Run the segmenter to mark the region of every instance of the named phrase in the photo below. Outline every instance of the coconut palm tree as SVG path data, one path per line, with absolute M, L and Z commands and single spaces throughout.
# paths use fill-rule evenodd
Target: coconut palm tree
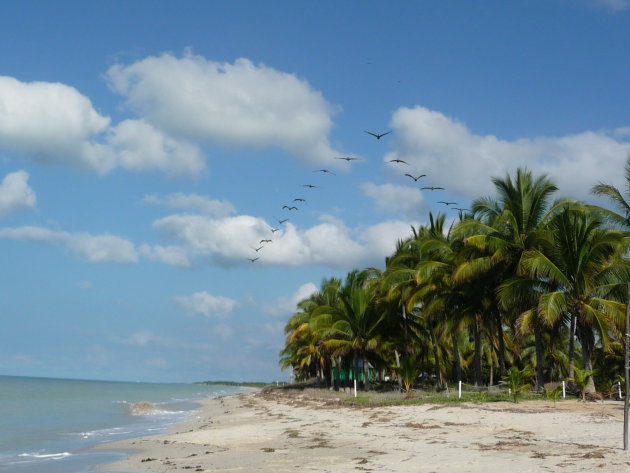
M 368 287 L 367 283 L 375 274 L 371 271 L 354 271 L 349 273 L 339 291 L 337 303 L 332 306 L 321 306 L 314 310 L 313 314 L 316 333 L 322 338 L 322 344 L 335 356 L 351 355 L 355 361 L 359 359 L 363 362 L 364 389 L 370 390 L 369 367 L 369 353 L 377 353 L 384 341 L 380 330 L 384 322 L 386 313 L 378 311 L 374 300 L 376 292 Z
M 571 321 L 575 323 L 575 332 L 581 344 L 584 370 L 593 371 L 592 359 L 596 336 L 605 349 L 611 335 L 615 334 L 623 319 L 625 306 L 622 302 L 626 282 L 630 273 L 628 261 L 620 257 L 627 249 L 624 233 L 604 228 L 602 218 L 587 208 L 568 204 L 564 210 L 553 218 L 549 227 L 552 238 L 548 245 L 524 252 L 519 267 L 520 273 L 526 275 L 540 290 L 537 305 L 526 314 L 536 315 L 538 320 L 543 320 L 550 326 L 570 314 Z M 569 376 L 573 377 L 574 354 L 571 345 L 569 351 Z M 587 393 L 596 390 L 591 376 L 587 388 Z
M 544 175 L 534 178 L 529 170 L 518 168 L 514 179 L 509 175 L 502 179 L 492 178 L 497 194 L 497 199 L 488 197 L 475 200 L 472 205 L 473 214 L 480 219 L 467 219 L 457 227 L 457 231 L 467 244 L 475 247 L 482 251 L 482 256 L 463 262 L 454 274 L 455 281 L 473 280 L 481 275 L 489 275 L 498 288 L 505 280 L 516 277 L 518 266 L 523 254 L 527 251 L 539 248 L 546 237 L 546 224 L 559 210 L 563 202 L 557 202 L 550 206 L 549 199 L 557 189 L 553 182 Z M 544 355 L 541 343 L 541 324 L 537 323 L 533 325 L 537 342 L 537 365 L 536 379 L 539 390 L 544 384 Z M 513 288 L 535 290 L 531 285 L 513 281 Z M 507 303 L 505 298 L 499 306 L 504 312 L 514 307 Z M 498 330 L 506 321 L 501 319 L 494 324 Z M 502 341 L 502 335 L 497 338 Z

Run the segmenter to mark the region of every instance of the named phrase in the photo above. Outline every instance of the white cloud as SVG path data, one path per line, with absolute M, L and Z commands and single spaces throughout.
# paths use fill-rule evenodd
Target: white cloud
M 29 207 L 32 208 L 36 206 L 36 195 L 32 188 L 28 185 L 29 174 L 24 171 L 17 171 L 6 175 L 0 184 L 0 215 L 7 215 L 20 209 Z
M 167 136 L 149 124 L 141 120 L 125 120 L 111 129 L 107 142 L 115 155 L 118 165 L 129 171 L 144 171 L 157 170 L 176 175 L 183 174 L 197 175 L 205 171 L 205 165 L 200 151 L 197 146 L 188 142 L 173 139 Z
M 593 185 L 600 181 L 617 185 L 622 185 L 620 173 L 630 152 L 630 143 L 616 140 L 613 133 L 589 131 L 562 137 L 525 138 L 512 141 L 502 140 L 492 135 L 475 135 L 465 125 L 438 112 L 418 106 L 414 108 L 400 108 L 393 115 L 391 124 L 396 133 L 395 150 L 387 155 L 383 160 L 403 159 L 416 169 L 427 174 L 427 185 L 445 186 L 450 194 L 473 198 L 491 194 L 493 190 L 490 178 L 494 176 L 503 177 L 508 173 L 513 173 L 517 167 L 526 167 L 538 175 L 544 173 L 548 174 L 560 189 L 559 195 L 581 198 L 587 198 Z
M 192 264 L 185 249 L 177 246 L 166 246 L 142 244 L 139 248 L 139 254 L 147 260 L 160 262 L 168 265 L 186 268 L 192 267 Z
M 22 240 L 31 240 L 53 244 L 63 244 L 68 249 L 86 262 L 95 263 L 138 263 L 138 256 L 133 244 L 127 240 L 117 236 L 105 234 L 101 235 L 92 235 L 83 233 L 73 234 L 61 231 L 57 231 L 35 226 L 23 226 L 25 227 L 4 228 L 0 229 L 0 238 Z
M 230 202 L 209 199 L 208 197 L 196 194 L 172 193 L 163 197 L 152 195 L 147 195 L 143 197 L 143 202 L 151 204 L 160 205 L 180 209 L 187 209 L 200 212 L 207 215 L 217 218 L 222 218 L 234 213 L 236 209 Z
M 133 243 L 120 237 L 113 235 L 101 235 L 76 234 L 69 235 L 65 242 L 69 249 L 84 260 L 91 263 L 138 263 L 138 256 Z
M 249 216 L 239 216 L 220 219 L 189 215 L 172 215 L 155 221 L 153 227 L 166 239 L 172 240 L 185 247 L 193 255 L 205 257 L 221 265 L 249 264 L 247 258 L 260 257 L 255 265 L 272 265 L 299 266 L 311 264 L 323 264 L 331 267 L 345 269 L 370 265 L 379 265 L 395 248 L 396 240 L 410 236 L 410 224 L 402 221 L 389 221 L 376 225 L 352 229 L 347 227 L 339 220 L 329 216 L 322 217 L 321 223 L 301 231 L 289 222 L 283 226 L 282 230 L 272 235 L 270 227 L 264 220 Z M 264 239 L 274 239 L 257 252 L 251 248 Z
M 200 314 L 209 317 L 213 317 L 224 318 L 230 315 L 239 305 L 238 301 L 222 296 L 214 296 L 205 291 L 201 291 L 188 296 L 176 296 L 174 299 L 178 304 L 192 314 Z
M 130 65 L 117 64 L 109 69 L 106 76 L 113 91 L 125 97 L 127 104 L 148 122 L 172 135 L 188 140 L 214 142 L 222 144 L 255 147 L 278 147 L 310 163 L 340 164 L 332 158 L 337 154 L 331 149 L 327 135 L 332 125 L 331 117 L 333 110 L 319 92 L 312 89 L 308 83 L 292 74 L 279 71 L 262 64 L 256 65 L 246 59 L 237 59 L 233 64 L 214 62 L 188 52 L 179 58 L 167 53 L 143 59 Z
M 289 316 L 297 310 L 297 304 L 318 291 L 318 287 L 310 282 L 301 286 L 289 297 L 281 297 L 272 303 L 264 304 L 262 308 L 263 313 L 277 318 Z
M 630 0 L 592 0 L 595 4 L 606 8 L 615 12 L 619 12 L 628 9 L 630 6 Z
M 373 199 L 378 208 L 388 211 L 400 213 L 409 218 L 416 218 L 421 214 L 423 198 L 421 191 L 417 188 L 389 184 L 377 185 L 373 183 L 366 183 L 362 186 L 364 194 Z
M 7 76 L 0 76 L 0 148 L 14 152 L 30 160 L 41 164 L 70 166 L 103 174 L 107 173 L 118 167 L 131 171 L 157 170 L 177 174 L 197 174 L 203 170 L 205 165 L 196 146 L 187 142 L 170 138 L 141 120 L 126 120 L 112 127 L 110 118 L 99 114 L 93 107 L 89 99 L 72 87 L 61 83 L 39 82 L 26 83 Z

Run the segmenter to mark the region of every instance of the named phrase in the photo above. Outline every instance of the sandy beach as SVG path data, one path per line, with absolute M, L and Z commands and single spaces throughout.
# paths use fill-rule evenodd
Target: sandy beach
M 550 401 L 524 401 L 517 404 L 506 402 L 373 407 L 347 407 L 339 402 L 340 393 L 307 392 L 288 393 L 276 391 L 251 393 L 206 400 L 194 419 L 178 425 L 164 434 L 105 445 L 100 448 L 132 451 L 128 459 L 104 466 L 100 470 L 134 472 L 174 472 L 184 470 L 203 472 L 343 472 L 354 471 L 450 473 L 507 471 L 512 472 L 630 472 L 630 452 L 623 451 L 623 402 L 596 402 L 564 401 L 554 404 Z

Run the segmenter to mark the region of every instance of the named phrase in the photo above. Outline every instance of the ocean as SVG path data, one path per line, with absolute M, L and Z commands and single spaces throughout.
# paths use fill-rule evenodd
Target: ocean
M 243 392 L 248 389 L 231 386 L 192 384 L 171 384 L 116 382 L 0 376 L 0 471 L 4 473 L 88 473 L 95 465 L 107 463 L 124 457 L 124 452 L 90 450 L 96 444 L 159 433 L 174 424 L 185 420 L 194 415 L 198 400 Z

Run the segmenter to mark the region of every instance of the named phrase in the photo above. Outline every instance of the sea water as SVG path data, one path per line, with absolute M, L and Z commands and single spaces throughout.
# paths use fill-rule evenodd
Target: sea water
M 195 402 L 201 399 L 243 392 L 247 389 L 229 386 L 194 384 L 161 384 L 36 378 L 0 376 L 0 473 L 88 473 L 95 465 L 114 461 L 125 456 L 124 452 L 90 450 L 97 444 L 133 437 L 156 434 L 192 416 L 199 405 Z

